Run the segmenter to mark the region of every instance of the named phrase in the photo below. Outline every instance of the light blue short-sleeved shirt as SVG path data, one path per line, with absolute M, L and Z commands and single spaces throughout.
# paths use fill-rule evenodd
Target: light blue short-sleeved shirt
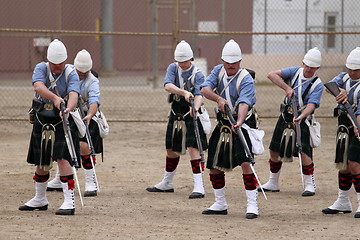
M 251 108 L 256 102 L 256 95 L 255 97 L 256 92 L 255 88 L 254 81 L 250 74 L 247 74 L 242 80 L 239 87 L 239 91 L 237 91 L 236 87 L 239 74 L 232 80 L 228 86 L 232 105 L 234 106 L 240 103 L 245 103 Z M 226 98 L 224 89 L 224 85 L 223 80 L 219 81 L 219 75 L 223 64 L 218 64 L 220 65 L 215 66 L 208 77 L 207 77 L 205 81 L 200 87 L 204 87 L 208 86 L 212 89 L 217 89 L 219 95 L 222 91 L 221 97 Z M 222 80 L 223 76 L 220 76 Z
M 80 93 L 79 78 L 78 74 L 77 74 L 75 69 L 73 69 L 70 73 L 68 77 L 68 80 L 66 81 L 65 73 L 65 69 L 67 68 L 71 68 L 74 66 L 67 64 L 66 63 L 65 68 L 60 77 L 56 82 L 56 84 L 60 97 L 64 98 L 66 96 L 71 92 L 75 92 Z M 32 84 L 33 84 L 38 81 L 40 81 L 44 83 L 46 87 L 50 88 L 50 81 L 48 72 L 47 67 L 45 62 L 41 62 L 36 65 L 32 76 Z M 54 79 L 58 79 L 59 75 L 54 75 L 53 73 L 49 73 L 53 75 Z M 47 99 L 42 99 L 46 102 L 51 102 L 51 101 Z M 51 88 L 48 90 L 53 91 Z
M 337 84 L 339 88 L 345 89 L 348 91 L 348 102 L 352 105 L 354 104 L 354 94 L 357 87 L 360 81 L 359 79 L 355 80 L 352 80 L 349 76 L 343 77 L 348 74 L 346 73 L 348 72 L 341 72 L 338 76 L 334 77 L 330 82 L 334 82 Z M 360 108 L 358 107 L 360 103 L 360 91 L 357 96 L 357 100 L 356 105 L 357 103 L 357 109 L 355 113 L 356 116 L 360 114 Z M 346 88 L 346 85 L 348 81 L 350 81 L 349 84 L 350 89 L 349 92 Z M 342 105 L 341 108 L 343 108 Z M 344 81 L 345 79 L 345 83 Z
M 100 92 L 99 81 L 90 71 L 89 73 L 86 78 L 87 79 L 81 80 L 80 81 L 80 95 L 84 98 L 87 96 L 87 97 L 88 98 L 83 100 L 87 101 L 88 107 L 93 103 L 98 103 L 96 104 L 100 105 Z M 87 94 L 84 92 L 87 91 Z
M 324 87 L 323 83 L 321 81 L 314 89 L 311 93 L 310 90 L 303 100 L 304 105 L 308 104 L 309 103 L 314 103 L 317 109 L 320 105 L 320 101 Z M 291 81 L 295 76 L 297 72 L 300 68 L 299 66 L 294 66 L 296 67 L 293 67 L 281 69 L 281 75 L 283 80 L 286 81 L 291 82 Z M 301 87 L 301 94 L 303 94 L 312 81 L 307 81 L 307 79 L 302 79 L 301 82 L 305 82 Z M 293 88 L 297 86 L 298 86 L 299 82 L 298 83 L 299 79 L 298 77 L 297 79 L 294 83 Z M 298 99 L 298 92 L 296 88 L 295 90 L 295 95 L 297 101 Z
M 174 62 L 169 65 L 166 71 L 165 79 L 164 80 L 164 87 L 167 83 L 171 83 L 180 88 L 188 90 L 186 85 L 186 81 L 189 79 L 193 72 L 195 66 L 191 65 L 190 69 L 186 71 L 181 70 L 181 68 Z M 200 91 L 200 86 L 204 81 L 204 76 L 202 72 L 198 71 L 195 76 L 193 85 L 190 80 L 190 88 L 194 88 L 192 89 L 192 93 L 195 97 L 195 95 L 202 95 Z M 183 85 L 185 86 L 180 86 L 179 71 L 179 70 L 182 71 L 181 75 L 183 79 Z

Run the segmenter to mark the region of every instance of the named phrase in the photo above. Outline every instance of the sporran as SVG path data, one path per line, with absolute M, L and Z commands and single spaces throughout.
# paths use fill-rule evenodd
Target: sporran
M 293 155 L 295 148 L 296 137 L 296 133 L 292 126 L 288 126 L 284 129 L 280 143 L 279 157 L 282 162 L 292 162 L 293 160 Z
M 55 142 L 55 126 L 51 124 L 47 123 L 48 124 L 43 125 L 42 129 L 41 144 L 40 168 L 44 171 L 48 171 L 52 168 L 53 158 L 52 160 L 53 154 L 53 150 Z
M 349 134 L 349 130 L 346 126 L 342 125 L 341 124 L 338 128 L 336 140 L 335 162 L 335 165 L 337 169 L 342 170 L 346 170 L 348 166 L 347 163 L 348 152 Z

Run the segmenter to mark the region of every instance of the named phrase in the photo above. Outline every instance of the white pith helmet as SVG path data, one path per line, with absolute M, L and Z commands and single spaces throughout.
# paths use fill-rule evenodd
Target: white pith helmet
M 321 52 L 319 51 L 317 47 L 315 47 L 311 49 L 305 54 L 303 61 L 304 64 L 310 67 L 320 67 L 322 60 Z
M 222 54 L 221 59 L 226 62 L 229 63 L 234 63 L 239 61 L 242 59 L 242 55 L 240 47 L 235 41 L 231 39 L 225 45 L 222 51 Z
M 49 45 L 48 49 L 47 50 L 47 57 L 48 61 L 54 64 L 59 64 L 63 62 L 67 59 L 67 51 L 65 46 L 60 40 L 56 39 L 54 39 Z
M 83 73 L 85 73 L 92 69 L 92 64 L 93 64 L 90 53 L 86 50 L 84 48 L 83 50 L 79 51 L 76 56 L 74 60 L 74 65 L 77 70 Z
M 174 52 L 174 59 L 178 62 L 184 62 L 193 58 L 193 52 L 190 46 L 186 41 L 183 40 L 179 43 L 178 43 Z
M 347 68 L 352 70 L 356 70 L 360 69 L 360 47 L 356 47 L 358 48 L 353 49 L 348 56 L 346 62 L 346 66 Z

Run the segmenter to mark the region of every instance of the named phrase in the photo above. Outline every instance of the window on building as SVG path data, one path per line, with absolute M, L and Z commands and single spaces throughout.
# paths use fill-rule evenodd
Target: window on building
M 335 32 L 336 30 L 336 16 L 334 13 L 328 14 L 327 12 L 326 17 L 326 31 L 329 32 Z M 335 48 L 336 35 L 334 34 L 328 34 L 326 40 L 326 47 L 329 48 Z
M 199 21 L 198 24 L 198 29 L 199 31 L 212 32 L 218 32 L 219 30 L 219 25 L 218 21 Z M 214 35 L 208 34 L 200 34 L 200 36 L 212 36 Z

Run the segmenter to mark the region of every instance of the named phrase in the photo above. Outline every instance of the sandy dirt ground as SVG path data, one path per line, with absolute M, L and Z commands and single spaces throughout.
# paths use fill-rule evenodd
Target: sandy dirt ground
M 76 212 L 74 216 L 56 216 L 55 212 L 62 202 L 62 192 L 48 192 L 49 206 L 48 211 L 20 212 L 17 207 L 34 196 L 34 185 L 32 178 L 35 168 L 25 162 L 31 125 L 24 121 L 1 121 L 0 128 L 0 163 L 2 170 L 0 174 L 1 189 L 0 202 L 0 239 L 158 239 L 314 239 L 360 239 L 359 221 L 353 217 L 355 213 L 327 216 L 322 214 L 321 209 L 331 205 L 337 196 L 337 171 L 333 165 L 335 133 L 335 120 L 330 118 L 322 118 L 322 145 L 315 150 L 315 169 L 317 188 L 316 196 L 310 197 L 301 197 L 302 189 L 297 157 L 293 163 L 284 163 L 280 177 L 281 189 L 280 193 L 267 193 L 268 201 L 260 193 L 258 198 L 260 215 L 257 219 L 249 220 L 245 218 L 246 202 L 241 169 L 237 168 L 226 174 L 226 195 L 230 213 L 225 216 L 207 216 L 200 213 L 214 202 L 214 196 L 207 169 L 204 175 L 206 195 L 203 199 L 187 199 L 193 188 L 191 169 L 188 154 L 182 157 L 177 170 L 174 193 L 149 193 L 144 189 L 159 182 L 162 178 L 165 160 L 164 139 L 166 123 L 144 123 L 110 122 L 111 133 L 105 140 L 104 162 L 98 155 L 97 172 L 101 190 L 96 198 L 85 198 L 83 208 L 76 193 Z M 263 155 L 254 157 L 256 161 L 255 168 L 263 184 L 267 181 L 269 173 L 267 161 L 268 155 L 267 150 Z M 269 144 L 270 138 L 276 119 L 262 119 L 260 126 L 266 133 L 264 141 L 265 149 Z M 82 192 L 84 190 L 84 176 L 81 168 L 78 172 Z M 354 210 L 358 207 L 355 192 L 350 195 Z

